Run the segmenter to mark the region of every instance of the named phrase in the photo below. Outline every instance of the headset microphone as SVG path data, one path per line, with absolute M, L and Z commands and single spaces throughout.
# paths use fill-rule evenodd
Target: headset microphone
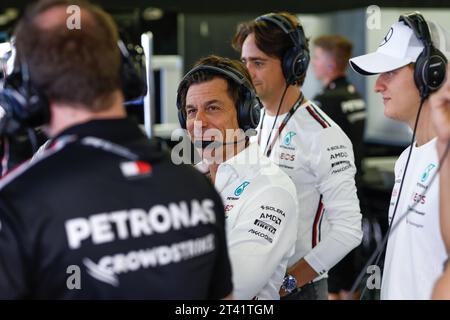
M 223 146 L 230 145 L 235 145 L 246 141 L 246 138 L 244 138 L 239 140 L 230 142 L 223 142 L 216 140 L 197 140 L 193 142 L 193 143 L 196 148 L 200 148 L 204 149 L 209 148 L 216 149 Z

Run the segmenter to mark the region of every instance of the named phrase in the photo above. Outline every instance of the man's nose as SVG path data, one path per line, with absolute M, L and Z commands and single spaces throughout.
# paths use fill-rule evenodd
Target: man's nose
M 199 109 L 196 114 L 194 122 L 197 123 L 197 126 L 205 127 L 207 124 L 207 116 L 205 112 L 203 110 Z
M 251 62 L 249 61 L 247 61 L 245 65 L 246 65 L 246 67 L 249 72 L 252 79 L 254 78 L 255 70 Z
M 382 92 L 384 91 L 386 87 L 385 83 L 385 79 L 384 74 L 380 74 L 377 79 L 374 88 L 375 92 Z

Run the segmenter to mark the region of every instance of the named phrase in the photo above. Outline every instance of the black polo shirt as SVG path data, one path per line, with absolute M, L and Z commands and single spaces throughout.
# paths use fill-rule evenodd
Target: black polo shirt
M 313 99 L 316 103 L 331 119 L 337 123 L 350 139 L 352 141 L 357 169 L 359 174 L 361 170 L 361 163 L 364 151 L 363 147 L 366 112 L 365 103 L 353 85 L 344 77 L 339 77 L 328 84 L 324 89 L 322 93 L 318 95 Z
M 231 274 L 224 232 L 224 214 L 222 202 L 207 179 L 190 166 L 173 164 L 169 156 L 148 140 L 135 123 L 127 119 L 114 120 L 96 120 L 69 128 L 55 138 L 49 148 L 33 162 L 21 166 L 0 181 L 0 298 L 77 299 L 217 299 L 232 293 Z

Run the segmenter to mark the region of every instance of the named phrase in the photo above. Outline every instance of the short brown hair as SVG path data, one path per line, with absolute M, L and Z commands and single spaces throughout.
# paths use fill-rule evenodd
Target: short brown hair
M 194 84 L 198 84 L 210 81 L 216 78 L 221 78 L 227 81 L 227 88 L 229 96 L 233 101 L 236 108 L 241 100 L 239 100 L 244 98 L 244 88 L 234 80 L 224 74 L 208 70 L 200 70 L 193 73 L 183 79 L 179 86 L 178 94 L 179 96 L 179 107 L 182 112 L 186 112 L 185 108 L 187 92 L 190 86 Z M 234 60 L 214 55 L 210 55 L 197 61 L 194 67 L 203 66 L 212 66 L 221 68 L 226 67 L 236 70 L 244 77 L 250 87 L 254 90 L 250 74 L 244 64 L 238 60 Z
M 232 45 L 235 50 L 240 53 L 242 50 L 243 43 L 248 36 L 253 33 L 255 37 L 255 43 L 258 49 L 262 51 L 269 56 L 277 58 L 282 62 L 287 51 L 293 47 L 292 39 L 278 26 L 272 23 L 268 23 L 263 20 L 250 20 L 252 21 L 245 22 L 238 25 L 237 30 L 232 41 Z M 276 15 L 281 15 L 291 23 L 293 27 L 301 26 L 300 22 L 295 15 L 285 12 L 280 12 Z M 304 83 L 305 75 L 296 82 L 296 85 L 301 85 Z M 308 39 L 306 39 L 305 47 L 309 52 L 308 45 Z
M 98 7 L 84 1 L 62 0 L 46 0 L 38 2 L 26 10 L 25 15 L 19 23 L 15 32 L 17 56 L 21 63 L 26 62 L 30 71 L 30 77 L 33 84 L 39 90 L 51 101 L 70 104 L 75 106 L 82 105 L 94 112 L 106 109 L 110 106 L 113 92 L 121 87 L 120 80 L 121 57 L 117 43 L 119 38 L 117 28 L 111 16 Z M 66 21 L 62 21 L 54 26 L 44 29 L 37 23 L 36 19 L 47 10 L 58 7 L 65 7 L 76 4 L 81 10 L 81 29 L 69 29 L 66 25 Z
M 334 60 L 339 71 L 345 71 L 348 65 L 348 62 L 351 56 L 353 47 L 352 43 L 348 39 L 343 36 L 339 35 L 324 35 L 319 37 L 314 40 L 314 45 L 321 48 L 329 54 Z

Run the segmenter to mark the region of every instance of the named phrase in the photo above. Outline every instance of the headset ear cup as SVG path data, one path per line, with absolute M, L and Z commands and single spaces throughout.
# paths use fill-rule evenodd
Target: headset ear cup
M 292 47 L 294 48 L 289 49 L 284 56 L 283 61 L 282 70 L 283 68 L 283 73 L 288 84 L 292 85 L 306 74 L 307 69 L 309 64 L 309 53 L 305 50 L 300 49 L 296 47 Z
M 249 97 L 250 93 L 248 92 L 243 93 L 245 94 L 241 94 L 240 100 L 237 106 L 238 122 L 240 128 L 245 131 L 251 126 L 250 110 Z
M 417 59 L 415 64 L 414 75 L 414 80 L 416 85 L 419 90 L 421 97 L 426 98 L 430 94 L 434 92 L 440 88 L 445 81 L 446 73 L 446 69 L 447 59 L 437 50 L 433 48 L 431 51 L 429 60 L 427 57 L 428 56 L 425 50 L 421 53 Z
M 23 100 L 24 102 L 21 106 L 17 111 L 18 112 L 16 116 L 24 125 L 28 127 L 35 128 L 47 123 L 50 121 L 50 109 L 49 102 L 47 98 L 38 88 L 34 86 L 32 82 L 27 83 L 29 84 L 23 83 L 18 87 L 18 90 L 24 99 Z
M 426 82 L 425 81 L 424 75 L 426 72 L 425 66 L 426 58 L 427 54 L 426 54 L 425 50 L 423 50 L 416 60 L 414 68 L 414 79 L 416 86 L 418 89 L 420 93 L 421 97 L 423 97 L 427 95 L 428 87 Z
M 11 74 L 5 81 L 4 89 L 0 92 L 0 103 L 5 111 L 5 115 L 2 121 L 1 133 L 4 133 L 8 135 L 14 135 L 19 130 L 23 128 L 35 128 L 47 123 L 50 121 L 50 109 L 48 99 L 35 88 L 31 82 L 23 83 L 23 76 L 22 71 Z
M 294 61 L 296 54 L 296 49 L 297 48 L 293 47 L 286 52 L 283 58 L 282 64 L 282 68 L 285 79 L 288 84 L 293 85 L 295 82 L 295 77 L 293 65 L 294 65 Z
M 261 110 L 261 106 L 259 101 L 256 98 L 254 99 L 253 100 L 250 114 L 251 116 L 251 129 L 256 129 L 258 126 L 260 120 Z
M 187 120 L 185 114 L 182 109 L 181 94 L 180 94 L 183 89 L 184 89 L 185 83 L 184 78 L 180 83 L 178 88 L 177 91 L 176 103 L 178 118 L 180 125 L 180 126 L 182 129 L 186 129 L 186 122 Z
M 431 94 L 431 92 L 434 92 L 440 88 L 444 82 L 446 77 L 446 69 L 447 61 L 445 57 L 439 51 L 434 49 L 431 53 L 429 60 L 425 63 L 424 68 L 425 71 L 423 75 Z
M 237 108 L 238 123 L 239 127 L 240 128 L 245 131 L 247 128 L 249 124 L 250 119 L 249 118 L 249 111 L 247 102 L 248 96 L 247 92 L 244 94 L 240 95 L 239 101 L 236 106 Z
M 242 130 L 246 131 L 250 129 L 254 129 L 258 127 L 260 116 L 260 106 L 259 102 L 256 98 L 255 92 L 248 90 L 245 94 L 242 101 L 238 106 L 238 122 L 239 126 Z
M 147 85 L 143 78 L 144 78 L 136 68 L 130 57 L 126 57 L 121 50 L 122 58 L 122 63 L 120 71 L 121 72 L 122 92 L 123 92 L 125 101 L 129 101 L 137 99 L 143 96 L 147 93 Z
M 307 70 L 309 63 L 310 59 L 308 50 L 301 50 L 295 59 L 294 64 L 294 70 L 298 80 L 302 77 L 306 75 Z
M 121 67 L 121 72 L 122 90 L 124 97 L 125 101 L 131 101 L 139 98 L 145 95 L 147 91 L 147 86 L 143 79 L 138 73 L 134 66 L 131 65 L 131 62 L 124 61 Z
M 23 120 L 29 127 L 33 128 L 38 127 L 49 122 L 51 114 L 48 100 L 45 96 L 41 94 L 35 89 L 31 88 L 28 99 L 28 104 L 22 108 L 23 116 Z
M 15 115 L 17 113 L 16 110 L 20 108 L 23 104 L 24 98 L 17 90 L 9 88 L 5 88 L 0 91 L 0 108 L 1 112 L 0 121 L 0 135 L 14 135 L 22 126 L 22 125 Z

